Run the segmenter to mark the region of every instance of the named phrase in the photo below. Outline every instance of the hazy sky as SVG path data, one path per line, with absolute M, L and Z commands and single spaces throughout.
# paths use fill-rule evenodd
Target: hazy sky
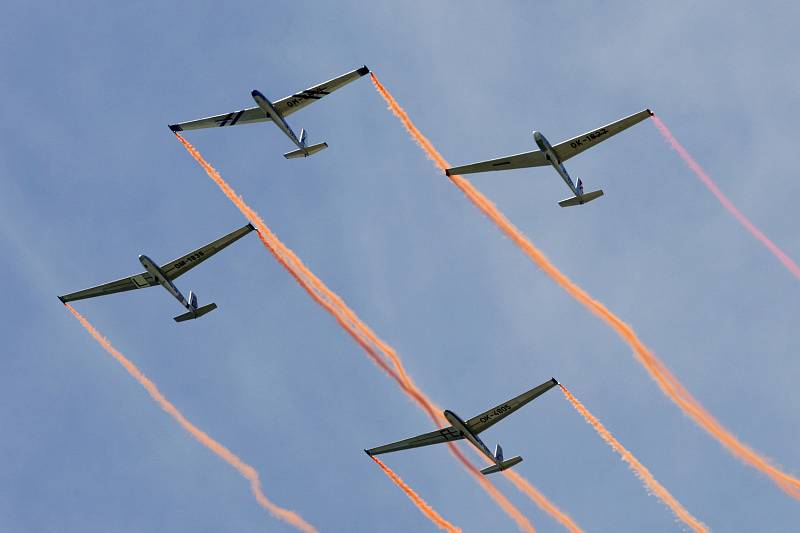
M 294 531 L 257 506 L 244 479 L 175 424 L 61 306 L 55 296 L 138 272 L 141 252 L 162 263 L 246 223 L 170 133 L 168 123 L 249 107 L 254 87 L 276 99 L 367 63 L 453 165 L 532 149 L 534 128 L 555 142 L 650 106 L 737 205 L 789 255 L 800 259 L 800 241 L 793 221 L 798 194 L 796 118 L 800 107 L 797 23 L 800 11 L 795 2 L 548 3 L 424 2 L 38 2 L 9 2 L 0 11 L 2 122 L 0 126 L 0 225 L 5 293 L 1 327 L 6 347 L 0 374 L 0 531 L 143 532 Z M 331 148 L 303 161 L 282 158 L 293 145 L 271 124 L 186 133 L 188 138 L 300 257 L 402 356 L 413 378 L 437 403 L 467 418 L 554 376 L 567 385 L 690 511 L 717 531 L 788 531 L 800 518 L 800 506 L 762 475 L 729 455 L 665 397 L 613 332 L 556 286 L 450 184 L 414 144 L 365 78 L 288 119 Z M 569 194 L 554 171 L 542 168 L 469 177 L 567 275 L 623 318 L 713 414 L 744 441 L 793 473 L 799 473 L 798 280 L 738 225 L 671 151 L 649 120 L 567 163 L 571 174 L 607 194 L 588 206 L 561 210 L 556 202 Z M 176 282 L 220 309 L 199 320 L 176 325 L 181 307 L 160 287 L 80 302 L 75 307 L 147 374 L 189 419 L 257 468 L 269 499 L 295 510 L 322 531 L 416 531 L 434 528 L 361 450 L 430 430 L 431 423 L 266 252 L 255 236 L 247 237 Z M 678 531 L 681 527 L 555 389 L 482 435 L 526 459 L 516 469 L 588 531 Z M 442 446 L 384 456 L 386 462 L 446 518 L 468 531 L 516 531 L 515 526 Z M 563 529 L 499 475 L 491 480 L 543 532 Z

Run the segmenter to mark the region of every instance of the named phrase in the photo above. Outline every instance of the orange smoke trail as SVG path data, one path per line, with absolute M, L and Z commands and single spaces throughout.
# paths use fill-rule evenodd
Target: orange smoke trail
M 176 137 L 199 164 L 203 167 L 207 174 L 220 188 L 249 221 L 255 225 L 260 235 L 262 242 L 280 263 L 311 296 L 332 313 L 334 308 L 338 309 L 340 313 L 336 319 L 341 321 L 349 321 L 360 325 L 368 334 L 368 338 L 377 344 L 393 363 L 404 381 L 411 381 L 394 350 L 383 341 L 365 324 L 358 317 L 343 301 L 340 297 L 328 288 L 302 261 L 291 249 L 284 245 L 268 227 L 258 213 L 248 205 L 244 201 L 222 177 L 217 170 L 206 161 L 195 147 L 179 134 L 175 133 Z M 329 307 L 321 302 L 314 293 L 316 290 L 323 296 L 335 307 Z
M 98 343 L 122 365 L 129 374 L 141 384 L 153 399 L 189 433 L 199 442 L 233 467 L 250 482 L 251 490 L 258 504 L 274 516 L 307 533 L 316 533 L 316 529 L 293 511 L 285 509 L 268 500 L 263 492 L 261 483 L 258 473 L 253 467 L 242 461 L 239 457 L 191 423 L 173 404 L 169 402 L 152 381 L 143 374 L 131 361 L 126 358 L 79 313 L 70 304 L 64 304 L 67 308 Z
M 406 493 L 409 498 L 425 516 L 441 529 L 452 532 L 461 532 L 461 529 L 455 526 L 441 516 L 406 484 L 400 477 L 381 461 L 372 455 L 371 457 L 391 480 Z
M 744 228 L 767 248 L 795 277 L 800 278 L 800 267 L 784 252 L 749 220 L 718 187 L 710 177 L 671 133 L 664 123 L 654 114 L 652 118 L 659 132 L 684 161 L 687 165 L 712 193 L 723 206 L 727 210 L 733 215 Z
M 462 464 L 465 468 L 482 487 L 501 507 L 517 524 L 521 531 L 532 533 L 536 533 L 529 520 L 518 510 L 491 483 L 463 454 L 454 443 L 448 443 L 450 451 Z M 440 422 L 438 426 L 443 427 Z
M 583 531 L 572 518 L 551 502 L 522 476 L 517 472 L 513 470 L 506 470 L 502 472 L 517 488 L 531 499 L 541 508 L 572 533 L 582 533 Z
M 386 372 L 417 405 L 441 428 L 445 418 L 440 414 L 441 410 L 420 391 L 407 374 L 397 354 L 383 341 L 334 293 L 306 267 L 299 258 L 272 233 L 258 214 L 244 202 L 221 176 L 186 139 L 176 133 L 178 139 L 229 199 L 234 203 L 248 220 L 255 225 L 262 243 L 314 300 L 335 317 L 338 322 L 380 368 Z M 523 531 L 533 532 L 534 528 L 526 518 L 456 449 L 453 445 L 450 450 L 504 511 L 514 520 Z M 391 369 L 370 344 L 368 338 L 377 344 L 389 348 L 385 352 L 398 370 Z
M 736 457 L 770 477 L 778 486 L 794 497 L 800 499 L 800 480 L 771 465 L 768 460 L 741 442 L 718 422 L 680 383 L 647 346 L 640 340 L 631 327 L 586 292 L 560 271 L 481 193 L 468 181 L 461 176 L 453 175 L 449 179 L 487 216 L 538 266 L 571 296 L 609 325 L 631 346 L 638 361 L 642 364 L 664 393 L 702 428 L 718 441 Z M 445 160 L 411 121 L 407 114 L 371 72 L 371 78 L 378 91 L 387 102 L 390 110 L 399 118 L 413 138 L 423 149 L 428 157 L 442 170 L 450 167 L 449 163 Z
M 176 134 L 177 138 L 223 192 L 252 224 L 257 228 L 260 240 L 276 259 L 315 301 L 335 317 L 337 321 L 362 347 L 374 362 L 400 385 L 408 395 L 434 419 L 438 416 L 424 400 L 416 387 L 406 375 L 401 363 L 395 354 L 394 365 L 402 369 L 400 375 L 390 369 L 378 353 L 360 336 L 359 329 L 370 329 L 345 305 L 343 301 L 306 267 L 302 262 L 266 225 L 260 215 L 248 205 L 244 201 L 221 176 L 218 171 L 205 160 L 196 148 L 180 135 Z M 370 330 L 372 337 L 378 337 Z
M 596 431 L 600 436 L 614 451 L 618 453 L 623 461 L 627 462 L 629 466 L 650 491 L 671 509 L 675 515 L 695 531 L 702 532 L 708 532 L 707 527 L 688 512 L 653 476 L 648 469 L 637 460 L 586 408 L 565 386 L 560 385 L 562 391 L 567 399 L 571 402 L 573 406 Z

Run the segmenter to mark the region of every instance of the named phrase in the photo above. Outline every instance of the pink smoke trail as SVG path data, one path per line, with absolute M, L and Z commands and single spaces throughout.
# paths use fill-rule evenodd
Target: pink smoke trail
M 723 206 L 758 240 L 796 277 L 800 280 L 800 267 L 784 252 L 760 230 L 742 213 L 736 207 L 728 197 L 724 194 L 710 177 L 671 133 L 665 125 L 657 116 L 653 115 L 652 119 L 661 134 L 687 165 L 714 195 Z

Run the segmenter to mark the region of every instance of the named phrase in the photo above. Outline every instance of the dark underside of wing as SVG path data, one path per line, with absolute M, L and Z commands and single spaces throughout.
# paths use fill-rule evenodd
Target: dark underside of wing
M 477 434 L 487 429 L 531 401 L 535 399 L 557 385 L 559 383 L 553 378 L 550 380 L 524 393 L 466 421 L 466 425 L 473 433 Z
M 642 121 L 652 116 L 652 112 L 648 108 L 639 112 L 621 119 L 614 122 L 564 141 L 554 146 L 553 149 L 560 161 L 563 162 L 625 130 Z
M 365 451 L 370 455 L 375 455 L 419 447 L 442 443 L 462 439 L 463 435 L 451 426 L 445 428 L 406 439 L 389 444 L 373 448 Z
M 188 253 L 176 259 L 164 264 L 160 268 L 164 274 L 168 279 L 173 280 L 195 267 L 228 246 L 255 229 L 250 223 L 214 241 Z
M 549 164 L 544 153 L 537 150 L 480 162 L 470 164 L 452 168 L 446 170 L 446 175 L 455 175 L 495 171 L 544 166 Z
M 106 295 L 153 286 L 159 284 L 149 272 L 142 272 L 142 273 L 72 293 L 58 297 L 63 303 Z

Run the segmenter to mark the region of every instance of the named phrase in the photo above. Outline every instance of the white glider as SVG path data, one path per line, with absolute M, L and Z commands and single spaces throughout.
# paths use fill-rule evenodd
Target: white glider
M 584 204 L 603 195 L 603 190 L 598 190 L 584 193 L 581 178 L 575 184 L 562 163 L 567 160 L 653 115 L 649 108 L 612 123 L 564 141 L 554 146 L 537 130 L 532 133 L 539 150 L 532 151 L 452 168 L 446 170 L 447 176 L 483 172 L 552 165 L 575 195 L 559 202 L 560 206 L 564 207 Z
M 364 66 L 333 79 L 273 102 L 269 101 L 259 90 L 252 90 L 251 95 L 258 106 L 224 114 L 170 125 L 169 128 L 174 132 L 215 127 L 221 127 L 269 121 L 273 121 L 299 149 L 283 154 L 287 158 L 308 157 L 328 147 L 327 143 L 323 142 L 310 146 L 306 144 L 307 131 L 302 129 L 298 137 L 285 120 L 289 115 L 324 97 L 332 92 L 369 73 L 369 69 Z
M 522 457 L 517 456 L 504 461 L 502 447 L 498 443 L 493 454 L 477 435 L 557 385 L 555 378 L 550 380 L 512 399 L 470 419 L 465 422 L 451 411 L 446 410 L 442 413 L 452 425 L 448 427 L 407 439 L 370 449 L 365 451 L 369 456 L 424 446 L 460 440 L 466 438 L 495 464 L 480 471 L 485 475 L 508 469 L 522 461 Z
M 173 318 L 178 322 L 198 318 L 217 308 L 215 302 L 198 308 L 197 295 L 190 290 L 188 302 L 172 281 L 255 229 L 250 223 L 243 227 L 179 258 L 160 266 L 145 255 L 140 255 L 139 259 L 146 271 L 141 273 L 104 284 L 58 297 L 62 303 L 148 287 L 161 285 L 186 308 L 188 312 Z

